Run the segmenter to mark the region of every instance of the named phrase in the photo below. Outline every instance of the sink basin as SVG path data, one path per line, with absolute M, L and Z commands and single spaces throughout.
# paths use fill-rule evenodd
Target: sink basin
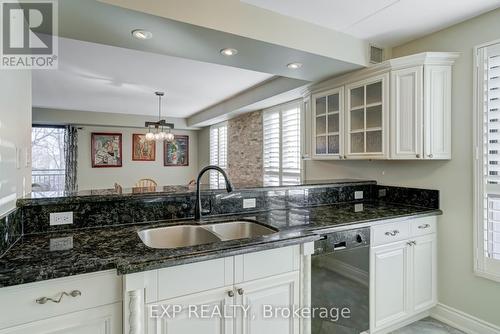
M 208 230 L 200 226 L 186 225 L 180 225 L 176 226 L 172 226 L 148 229 L 142 230 L 138 232 L 139 237 L 146 246 L 153 248 L 170 249 L 211 243 L 220 241 L 220 238 L 219 238 Z
M 231 240 L 257 237 L 272 234 L 278 232 L 275 230 L 270 228 L 254 222 L 244 221 L 233 221 L 231 222 L 212 224 L 203 227 L 219 236 L 223 240 Z
M 255 222 L 245 221 L 230 221 L 200 226 L 196 225 L 180 225 L 146 229 L 138 231 L 138 234 L 143 243 L 148 247 L 162 249 L 169 249 L 199 245 L 222 241 L 259 237 L 277 232 L 277 230 L 264 226 Z

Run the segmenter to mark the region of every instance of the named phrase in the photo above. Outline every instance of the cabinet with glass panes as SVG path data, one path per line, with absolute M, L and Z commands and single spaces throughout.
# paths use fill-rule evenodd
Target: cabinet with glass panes
M 388 97 L 388 74 L 370 78 L 370 79 L 350 84 L 346 86 L 346 91 L 347 101 L 346 105 L 345 154 L 344 158 L 383 158 L 387 157 L 388 152 L 387 148 L 388 136 L 387 122 L 388 118 L 387 112 Z
M 314 159 L 338 159 L 343 157 L 343 125 L 344 119 L 343 111 L 344 89 L 342 87 L 313 94 L 312 99 L 312 143 L 312 154 Z

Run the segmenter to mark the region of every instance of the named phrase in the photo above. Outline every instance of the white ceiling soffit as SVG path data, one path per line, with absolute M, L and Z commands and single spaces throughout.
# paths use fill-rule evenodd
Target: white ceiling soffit
M 65 0 L 59 2 L 59 36 L 67 38 L 161 54 L 247 69 L 260 72 L 303 80 L 314 81 L 360 68 L 365 64 L 339 60 L 311 53 L 258 40 L 177 21 L 92 0 Z M 145 29 L 153 32 L 153 38 L 149 40 L 139 40 L 132 37 L 130 32 L 135 29 Z M 227 47 L 238 49 L 238 55 L 231 57 L 225 57 L 220 54 L 220 50 Z M 292 62 L 299 62 L 304 65 L 298 70 L 289 69 L 286 65 Z M 366 45 L 348 35 L 342 34 L 347 38 L 358 41 L 360 45 Z M 321 38 L 321 36 L 306 36 L 308 40 Z M 351 50 L 349 46 L 342 45 L 341 49 Z M 197 6 L 193 6 L 192 11 L 201 10 Z M 258 26 L 260 22 L 253 22 L 253 26 Z M 142 4 L 141 0 L 132 3 Z M 239 4 L 238 0 L 230 0 L 235 2 Z M 153 3 L 163 3 L 157 0 Z M 247 7 L 254 8 L 256 7 L 245 5 Z M 223 6 L 219 11 L 224 11 Z
M 439 30 L 494 9 L 500 7 L 500 1 L 494 0 L 358 0 L 240 0 L 243 2 L 285 15 L 349 34 L 355 37 L 368 40 L 384 47 L 396 46 Z
M 127 114 L 158 115 L 158 100 L 154 93 L 156 91 L 166 91 L 162 106 L 163 115 L 171 117 L 187 117 L 197 112 L 271 78 L 273 75 L 232 67 L 128 49 L 62 38 L 59 41 L 59 70 L 35 70 L 32 75 L 33 95 L 33 106 L 38 107 L 71 110 L 84 110 Z

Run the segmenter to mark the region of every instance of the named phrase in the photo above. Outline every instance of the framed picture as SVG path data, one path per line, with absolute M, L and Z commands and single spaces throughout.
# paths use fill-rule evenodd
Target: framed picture
M 147 141 L 144 134 L 132 134 L 132 161 L 155 161 L 156 157 L 156 141 Z
M 171 142 L 164 141 L 164 166 L 189 166 L 189 136 L 183 135 L 175 135 L 174 140 Z
M 93 168 L 114 167 L 122 167 L 122 133 L 91 133 L 91 152 L 92 166 Z

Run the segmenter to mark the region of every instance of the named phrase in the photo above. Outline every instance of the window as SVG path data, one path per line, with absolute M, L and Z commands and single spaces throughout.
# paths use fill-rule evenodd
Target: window
M 218 166 L 225 170 L 227 169 L 227 123 L 226 122 L 216 125 L 212 126 L 210 129 L 210 164 Z M 221 188 L 225 187 L 225 181 L 222 175 L 216 171 L 210 171 L 210 188 Z
M 33 191 L 63 191 L 65 188 L 65 170 L 64 141 L 65 129 L 61 127 L 57 127 L 33 126 L 32 131 L 32 185 Z
M 301 178 L 300 141 L 300 119 L 301 101 L 294 101 L 289 103 L 266 110 L 263 114 L 263 162 L 264 172 L 263 181 L 265 186 L 274 185 L 285 185 L 296 184 L 300 182 Z
M 476 274 L 492 279 L 500 281 L 500 41 L 495 44 L 490 44 L 476 48 L 475 91 L 475 147 L 476 151 L 474 172 L 475 176 L 475 204 L 474 209 L 476 222 L 475 245 L 476 259 L 475 268 Z

